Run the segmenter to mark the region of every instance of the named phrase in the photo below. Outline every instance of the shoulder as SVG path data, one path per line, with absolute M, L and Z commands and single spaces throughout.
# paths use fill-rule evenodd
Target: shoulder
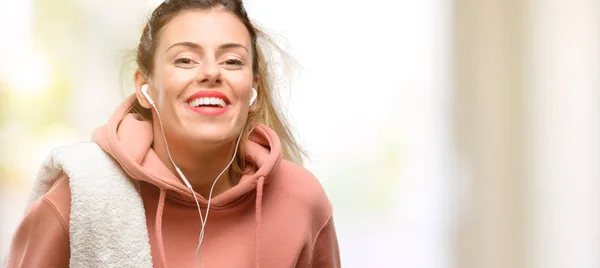
M 287 200 L 310 211 L 312 215 L 322 219 L 328 218 L 331 214 L 332 208 L 331 204 L 321 183 L 315 175 L 303 167 L 286 160 L 282 160 L 272 174 L 273 177 L 270 183 L 274 189 L 273 194 L 284 200 Z
M 36 202 L 40 203 L 44 203 L 44 207 L 49 210 L 53 211 L 59 219 L 64 228 L 68 233 L 69 227 L 70 206 L 71 202 L 71 193 L 69 185 L 69 179 L 67 175 L 63 173 L 59 177 L 54 184 L 47 193 L 46 193 Z
M 65 229 L 69 231 L 69 221 L 70 217 L 72 193 L 71 192 L 71 184 L 78 185 L 79 193 L 93 186 L 80 187 L 83 185 L 91 185 L 105 182 L 105 176 L 98 176 L 103 180 L 87 180 L 89 174 L 103 174 L 122 173 L 119 167 L 115 164 L 113 159 L 95 142 L 81 142 L 54 148 L 50 153 L 43 163 L 41 168 L 38 172 L 38 177 L 32 191 L 33 199 L 28 207 L 27 213 L 31 213 L 34 215 L 50 215 L 55 214 L 60 220 Z M 70 178 L 75 178 L 74 181 Z
M 5 267 L 67 267 L 69 263 L 70 250 L 69 233 L 69 217 L 70 197 L 67 176 L 61 176 L 55 183 L 48 192 L 30 203 L 24 216 L 14 233 Z
M 81 142 L 58 147 L 53 149 L 44 161 L 38 173 L 38 177 L 33 188 L 33 196 L 40 196 L 33 200 L 30 208 L 48 208 L 54 211 L 64 224 L 66 230 L 68 230 L 69 224 L 71 201 L 71 181 L 70 177 L 74 174 L 85 174 L 98 169 L 89 169 L 104 161 L 96 161 L 105 155 L 97 143 L 93 142 Z

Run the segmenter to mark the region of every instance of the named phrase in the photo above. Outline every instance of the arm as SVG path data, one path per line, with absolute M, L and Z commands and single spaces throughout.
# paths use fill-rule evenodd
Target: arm
M 312 257 L 306 267 L 319 268 L 337 268 L 341 267 L 339 249 L 333 218 L 330 216 L 327 222 L 321 228 L 314 243 Z
M 70 251 L 69 244 L 69 234 L 67 225 L 60 216 L 55 206 L 44 196 L 30 204 L 25 216 L 15 232 L 6 265 L 7 268 L 20 267 L 69 267 L 69 262 Z

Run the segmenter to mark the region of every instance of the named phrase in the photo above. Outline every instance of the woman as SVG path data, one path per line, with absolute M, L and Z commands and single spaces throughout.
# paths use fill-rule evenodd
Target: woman
M 137 52 L 138 69 L 134 76 L 136 91 L 115 112 L 107 124 L 94 132 L 93 141 L 56 149 L 47 160 L 39 174 L 26 215 L 15 233 L 6 267 L 328 267 L 341 267 L 331 205 L 317 179 L 292 160 L 300 161 L 300 151 L 272 101 L 266 65 L 257 42 L 257 32 L 249 20 L 241 2 L 234 0 L 173 0 L 162 3 L 153 13 L 142 34 Z

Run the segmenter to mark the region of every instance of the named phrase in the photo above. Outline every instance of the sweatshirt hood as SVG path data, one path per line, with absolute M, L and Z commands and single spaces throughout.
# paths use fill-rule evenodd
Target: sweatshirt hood
M 183 201 L 194 202 L 194 198 L 189 189 L 167 167 L 160 159 L 152 147 L 153 139 L 152 121 L 144 120 L 137 114 L 130 110 L 137 101 L 135 94 L 132 94 L 118 107 L 109 120 L 107 124 L 94 131 L 92 140 L 97 143 L 121 165 L 126 173 L 133 179 L 147 182 Z M 243 175 L 237 185 L 213 198 L 211 202 L 211 209 L 226 207 L 246 194 L 256 190 L 258 182 L 261 177 L 266 185 L 269 181 L 270 175 L 275 169 L 282 158 L 281 144 L 275 132 L 266 126 L 258 123 L 249 137 L 248 141 L 244 143 L 243 158 L 257 167 L 255 172 Z M 208 200 L 196 193 L 199 203 L 206 206 Z
M 196 207 L 194 195 L 167 167 L 160 159 L 152 147 L 154 138 L 151 120 L 143 120 L 138 114 L 130 112 L 137 100 L 136 95 L 132 94 L 116 110 L 106 125 L 99 128 L 94 132 L 92 140 L 99 144 L 101 148 L 113 157 L 130 177 L 136 180 L 144 181 L 154 185 L 160 190 L 155 221 L 155 234 L 158 244 L 159 256 L 162 266 L 166 267 L 165 247 L 162 235 L 162 220 L 167 196 Z M 260 267 L 260 230 L 262 214 L 262 202 L 264 185 L 270 181 L 271 174 L 282 159 L 281 145 L 279 139 L 273 130 L 264 125 L 257 124 L 245 143 L 242 157 L 256 167 L 254 172 L 243 174 L 238 184 L 213 198 L 209 202 L 196 192 L 196 197 L 200 206 L 210 206 L 211 210 L 217 210 L 235 205 L 242 197 L 255 192 L 255 267 Z

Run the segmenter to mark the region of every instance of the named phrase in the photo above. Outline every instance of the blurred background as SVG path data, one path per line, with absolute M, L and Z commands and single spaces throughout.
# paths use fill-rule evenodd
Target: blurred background
M 299 64 L 290 81 L 280 83 L 282 102 L 301 141 L 310 154 L 306 167 L 318 176 L 333 203 L 343 267 L 422 267 L 433 268 L 470 267 L 600 268 L 600 0 L 417 0 L 329 1 L 247 0 L 245 4 L 252 19 L 268 32 Z M 7 255 L 12 234 L 22 217 L 31 185 L 42 161 L 52 148 L 90 139 L 93 130 L 104 123 L 123 98 L 133 92 L 133 50 L 149 13 L 162 1 L 136 0 L 30 0 L 0 1 L 0 259 Z

